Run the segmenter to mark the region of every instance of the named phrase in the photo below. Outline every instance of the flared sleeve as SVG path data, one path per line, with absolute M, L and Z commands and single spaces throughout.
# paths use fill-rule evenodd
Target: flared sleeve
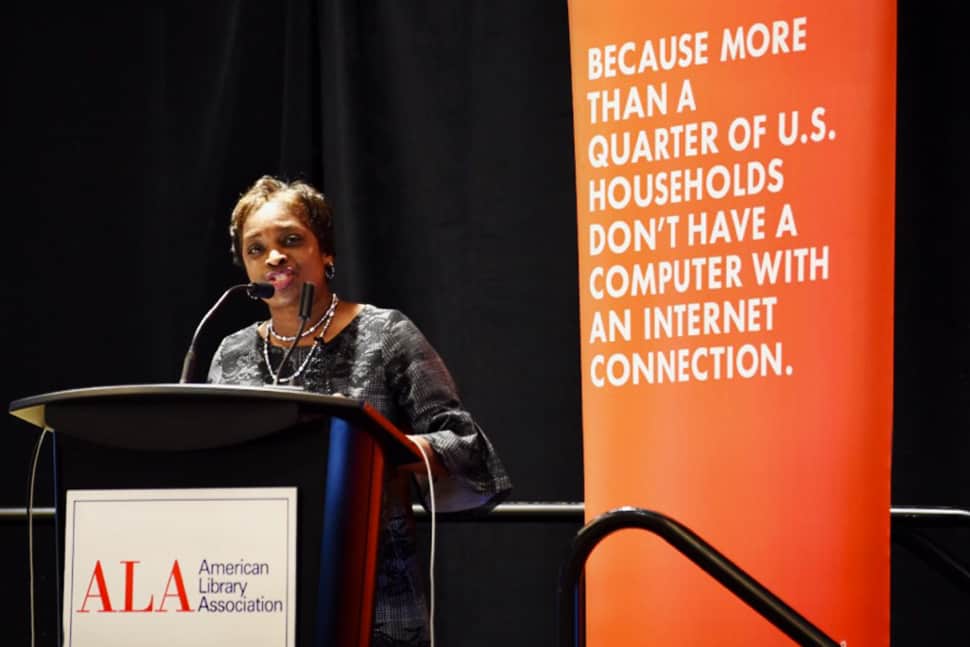
M 443 361 L 418 328 L 402 313 L 394 311 L 387 321 L 383 336 L 382 351 L 387 380 L 397 405 L 407 418 L 411 428 L 410 433 L 424 435 L 449 474 L 434 481 L 436 509 L 443 512 L 490 508 L 507 496 L 512 487 L 510 478 L 490 441 L 460 401 L 455 384 Z M 427 478 L 420 475 L 417 479 L 424 500 L 427 496 Z

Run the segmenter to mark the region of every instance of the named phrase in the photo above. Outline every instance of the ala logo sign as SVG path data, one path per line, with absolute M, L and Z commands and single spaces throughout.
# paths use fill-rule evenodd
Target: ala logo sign
M 187 646 L 220 644 L 291 647 L 295 645 L 296 543 L 296 488 L 235 488 L 231 489 L 68 491 L 66 513 L 64 624 L 67 647 L 102 647 L 177 644 Z

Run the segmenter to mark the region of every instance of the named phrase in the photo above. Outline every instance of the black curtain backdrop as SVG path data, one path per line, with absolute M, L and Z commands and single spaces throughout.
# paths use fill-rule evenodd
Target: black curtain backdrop
M 7 5 L 3 10 L 4 150 L 9 187 L 4 200 L 8 238 L 3 331 L 8 349 L 2 400 L 84 386 L 176 381 L 186 346 L 199 319 L 227 286 L 245 279 L 228 257 L 227 218 L 238 195 L 263 173 L 307 179 L 332 197 L 337 211 L 337 290 L 343 298 L 399 308 L 414 319 L 450 365 L 467 404 L 498 447 L 515 481 L 514 500 L 581 501 L 582 477 L 576 227 L 567 10 L 564 2 L 478 1 L 289 2 Z M 960 95 L 967 58 L 963 24 L 949 3 L 904 1 L 899 4 L 895 397 L 893 503 L 970 507 L 970 272 L 966 267 L 969 117 Z M 438 640 L 451 645 L 552 644 L 556 574 L 576 525 L 474 523 L 445 525 L 438 540 Z M 893 549 L 893 644 L 962 644 L 970 635 L 966 594 L 901 549 Z M 14 567 L 3 595 L 4 644 L 23 644 L 28 631 L 25 525 L 0 521 L 0 546 Z M 24 507 L 34 430 L 8 415 L 0 424 L 0 506 Z M 40 645 L 52 645 L 56 601 L 50 524 L 38 531 Z M 201 347 L 206 358 L 221 336 L 264 315 L 259 305 L 233 302 L 211 325 Z M 970 532 L 942 531 L 933 536 L 970 563 Z M 37 505 L 51 505 L 49 459 L 42 460 Z

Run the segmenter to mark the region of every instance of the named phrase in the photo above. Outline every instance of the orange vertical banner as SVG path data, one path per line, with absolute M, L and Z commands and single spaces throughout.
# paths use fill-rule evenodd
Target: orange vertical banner
M 624 504 L 654 510 L 684 523 L 830 636 L 848 647 L 889 643 L 889 526 L 891 445 L 896 12 L 895 3 L 758 0 L 723 2 L 569 0 L 576 153 L 587 519 Z M 784 645 L 789 639 L 660 539 L 638 531 L 622 531 L 595 550 L 587 569 L 587 624 L 590 645 Z

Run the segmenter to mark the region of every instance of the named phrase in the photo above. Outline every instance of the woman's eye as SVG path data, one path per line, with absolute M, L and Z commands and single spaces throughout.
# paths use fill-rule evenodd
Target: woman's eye
M 299 235 L 295 234 L 288 234 L 284 240 L 285 244 L 292 246 L 292 245 L 296 245 L 300 243 L 302 239 Z
M 251 245 L 247 248 L 247 255 L 254 256 L 259 255 L 263 250 L 263 246 L 255 244 Z

